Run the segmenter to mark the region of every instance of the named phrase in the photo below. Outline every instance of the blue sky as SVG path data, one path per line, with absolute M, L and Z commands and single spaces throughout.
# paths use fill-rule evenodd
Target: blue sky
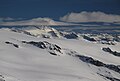
M 4 17 L 21 18 L 26 18 L 28 19 L 38 17 L 49 17 L 56 20 L 59 20 L 60 17 L 66 15 L 68 13 L 75 12 L 90 11 L 90 12 L 95 11 L 99 11 L 104 12 L 110 14 L 115 14 L 120 15 L 120 0 L 0 0 L 0 17 Z

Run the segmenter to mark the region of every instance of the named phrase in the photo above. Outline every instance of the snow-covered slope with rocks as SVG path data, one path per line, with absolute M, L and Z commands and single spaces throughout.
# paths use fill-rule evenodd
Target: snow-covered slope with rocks
M 65 37 L 64 35 L 69 35 L 68 33 L 62 33 L 63 35 L 61 35 L 59 31 L 51 29 L 52 28 L 47 29 L 41 28 L 42 29 L 37 28 L 33 29 L 26 29 L 19 31 L 11 29 L 0 29 L 0 81 L 120 81 L 120 57 L 112 54 L 114 52 L 120 53 L 120 43 L 118 42 L 114 45 L 112 45 L 97 43 L 89 41 L 85 41 L 88 40 L 83 38 L 83 35 L 79 35 L 79 40 L 73 39 L 67 39 L 67 36 L 66 37 L 66 39 L 62 38 L 54 38 L 48 39 L 41 37 L 36 37 L 36 35 L 48 32 L 48 31 L 52 31 L 57 32 L 57 34 L 63 37 Z M 112 53 L 107 50 L 106 52 L 104 48 L 108 48 L 109 47 L 112 51 Z M 74 33 L 70 34 L 69 34 L 71 36 L 75 37 L 77 35 Z M 25 31 L 26 32 L 28 33 L 26 35 Z
M 59 31 L 54 28 L 52 28 L 48 26 L 27 26 L 29 27 L 20 28 L 16 28 L 18 27 L 14 28 L 9 29 L 8 27 L 8 30 L 15 32 L 22 33 L 33 36 L 37 37 L 48 38 L 60 38 L 73 39 L 78 39 L 79 37 L 79 35 L 74 32 L 69 32 Z M 7 29 L 6 27 L 5 29 Z
M 54 37 L 61 38 L 62 36 L 61 37 L 60 32 L 53 28 L 48 27 L 44 26 L 42 27 L 38 27 L 31 29 L 25 29 L 27 30 L 23 29 L 27 32 L 28 32 L 33 35 L 39 37 L 50 38 Z

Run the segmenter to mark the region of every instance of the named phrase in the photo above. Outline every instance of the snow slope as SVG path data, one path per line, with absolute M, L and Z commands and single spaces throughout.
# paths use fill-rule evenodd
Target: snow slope
M 0 81 L 4 80 L 7 81 L 120 81 L 120 73 L 112 69 L 108 68 L 105 66 L 97 66 L 93 64 L 89 60 L 85 60 L 85 58 L 90 57 L 101 62 L 102 62 L 107 65 L 111 64 L 117 67 L 117 65 L 120 65 L 120 57 L 115 56 L 103 51 L 101 47 L 109 47 L 114 50 L 120 52 L 120 42 L 115 45 L 109 45 L 94 43 L 86 41 L 85 40 L 81 38 L 80 40 L 72 39 L 51 39 L 39 38 L 32 36 L 27 35 L 23 33 L 19 33 L 11 31 L 8 29 L 0 29 L 0 74 L 3 76 L 0 76 Z M 41 43 L 38 42 L 43 42 L 46 41 L 49 43 L 44 49 L 40 48 Z M 54 47 L 55 45 L 59 46 L 58 49 L 60 46 L 60 54 Z M 37 44 L 31 44 L 28 42 L 33 41 Z M 56 55 L 51 54 L 50 51 L 54 52 Z M 76 56 L 81 55 L 81 58 Z M 28 43 L 23 43 L 23 41 L 25 41 Z M 120 67 L 118 66 L 118 71 Z

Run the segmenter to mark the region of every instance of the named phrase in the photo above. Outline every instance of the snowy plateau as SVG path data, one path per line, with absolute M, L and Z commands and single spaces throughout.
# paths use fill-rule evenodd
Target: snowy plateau
M 0 31 L 0 81 L 120 81 L 120 36 L 118 35 L 102 34 L 83 34 L 72 32 L 67 32 L 59 31 L 55 29 L 48 26 L 27 26 L 29 27 L 17 28 L 1 28 Z

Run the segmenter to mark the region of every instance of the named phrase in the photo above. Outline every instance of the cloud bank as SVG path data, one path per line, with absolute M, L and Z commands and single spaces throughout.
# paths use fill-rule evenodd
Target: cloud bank
M 108 14 L 107 14 L 103 12 L 90 12 L 82 11 L 84 12 L 76 13 L 70 13 L 62 17 L 60 17 L 61 22 L 62 21 L 69 22 L 78 22 L 76 23 L 81 22 L 107 22 L 111 23 L 116 22 L 120 22 L 120 15 Z

